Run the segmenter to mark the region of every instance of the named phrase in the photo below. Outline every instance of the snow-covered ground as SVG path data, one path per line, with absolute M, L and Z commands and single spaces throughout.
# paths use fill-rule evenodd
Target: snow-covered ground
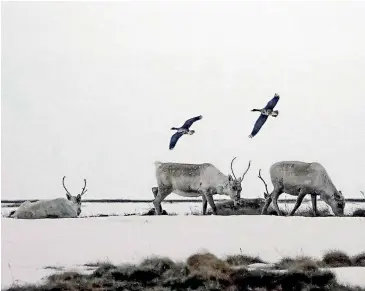
M 120 215 L 136 213 L 137 214 L 147 213 L 150 209 L 154 207 L 152 202 L 150 203 L 82 203 L 82 211 L 79 217 L 85 217 L 99 215 Z M 197 212 L 201 211 L 201 202 L 199 203 L 163 203 L 162 206 L 165 209 L 170 213 L 183 214 L 188 213 Z M 12 211 L 18 207 L 2 207 L 2 215 L 6 216 Z
M 135 213 L 140 214 L 145 213 L 149 210 L 154 207 L 152 202 L 148 203 L 90 203 L 82 203 L 82 212 L 79 217 L 101 215 L 99 214 L 110 215 L 121 215 Z M 183 202 L 164 203 L 163 201 L 162 206 L 168 213 L 175 213 L 181 215 L 196 213 L 200 213 L 202 210 L 202 206 L 201 202 Z M 360 208 L 365 209 L 365 203 L 347 202 L 345 209 L 345 214 L 352 214 L 355 209 Z M 280 202 L 279 207 L 284 210 L 289 210 L 294 207 L 294 203 L 288 203 Z M 6 216 L 18 207 L 2 207 L 2 216 Z M 309 208 L 311 209 L 311 201 L 304 201 L 298 210 Z M 322 201 L 318 201 L 318 208 L 326 208 L 331 209 Z M 6 206 L 6 204 L 2 204 L 2 206 Z
M 2 288 L 14 283 L 37 282 L 43 277 L 56 271 L 43 268 L 47 266 L 59 266 L 69 270 L 73 269 L 82 270 L 82 265 L 88 262 L 107 261 L 117 264 L 125 262 L 137 263 L 148 256 L 155 255 L 167 256 L 176 260 L 181 260 L 198 251 L 209 251 L 221 257 L 242 252 L 249 255 L 258 255 L 266 261 L 273 262 L 285 256 L 307 255 L 319 258 L 328 250 L 338 249 L 352 255 L 365 251 L 365 218 L 351 217 L 338 218 L 334 217 L 313 218 L 265 216 L 179 216 L 125 216 L 70 219 L 19 220 L 2 217 Z M 342 283 L 365 286 L 365 268 L 342 268 L 334 270 Z M 95 203 L 91 203 L 82 209 L 85 215 L 101 211 L 102 207 L 106 207 L 102 212 L 106 212 L 108 206 L 99 204 L 94 208 Z M 121 212 L 122 204 L 114 204 L 115 209 L 108 209 L 108 213 Z M 165 204 L 165 209 L 173 213 L 178 207 L 173 204 Z M 138 210 L 149 209 L 151 205 L 142 206 L 138 203 L 134 205 Z M 186 209 L 181 209 L 182 213 L 189 211 L 190 203 L 181 203 Z M 130 208 L 127 213 L 134 212 Z M 200 208 L 199 202 L 196 206 Z

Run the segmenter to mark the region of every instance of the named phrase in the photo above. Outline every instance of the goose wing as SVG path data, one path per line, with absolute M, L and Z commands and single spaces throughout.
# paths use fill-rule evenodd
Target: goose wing
M 182 127 L 183 128 L 189 129 L 190 127 L 194 122 L 199 120 L 202 119 L 202 115 L 196 117 L 194 117 L 187 120 L 185 122 Z
M 175 146 L 177 142 L 179 139 L 183 134 L 182 132 L 177 132 L 173 134 L 170 140 L 169 149 L 172 150 Z
M 265 109 L 273 109 L 276 105 L 278 102 L 280 97 L 278 96 L 280 95 L 275 94 L 275 96 L 269 101 L 265 107 Z
M 267 115 L 260 114 L 260 115 L 256 122 L 255 123 L 254 127 L 249 137 L 251 138 L 255 136 L 259 131 L 263 125 L 266 121 L 268 117 Z

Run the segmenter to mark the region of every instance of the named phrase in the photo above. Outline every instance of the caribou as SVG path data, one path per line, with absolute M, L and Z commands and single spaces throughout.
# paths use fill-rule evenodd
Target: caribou
M 86 185 L 86 179 L 84 179 L 84 186 L 82 189 L 81 193 L 74 196 L 70 194 L 65 185 L 64 181 L 66 177 L 65 175 L 62 180 L 63 187 L 66 191 L 66 198 L 59 198 L 47 200 L 41 200 L 33 202 L 29 201 L 23 202 L 18 208 L 18 209 L 10 213 L 9 217 L 13 218 L 24 219 L 33 219 L 56 218 L 75 218 L 79 216 L 81 212 L 81 198 L 87 192 Z
M 314 162 L 310 163 L 297 161 L 282 161 L 273 164 L 270 168 L 270 174 L 272 183 L 274 187 L 273 191 L 267 197 L 261 214 L 265 214 L 271 202 L 273 202 L 274 208 L 278 215 L 283 215 L 279 209 L 277 201 L 279 197 L 283 192 L 297 197 L 296 204 L 288 216 L 292 216 L 301 204 L 305 195 L 310 194 L 314 216 L 318 216 L 317 205 L 317 196 L 319 196 L 326 204 L 330 206 L 333 212 L 337 216 L 343 216 L 345 204 L 345 200 L 342 192 L 337 190 L 324 167 L 320 163 Z
M 243 173 L 242 177 L 237 178 L 234 173 L 233 168 L 233 162 L 236 158 L 231 161 L 231 170 L 233 176 L 224 174 L 216 167 L 210 163 L 195 164 L 173 163 L 164 163 L 157 161 L 155 163 L 155 171 L 158 187 L 153 187 L 152 191 L 155 197 L 153 203 L 155 207 L 155 211 L 156 215 L 162 215 L 162 210 L 161 203 L 171 192 L 184 197 L 202 197 L 202 212 L 205 216 L 208 202 L 214 215 L 217 215 L 217 209 L 213 199 L 213 195 L 227 195 L 232 199 L 235 206 L 239 203 L 242 188 L 241 184 L 250 167 L 251 161 L 249 162 L 247 170 Z

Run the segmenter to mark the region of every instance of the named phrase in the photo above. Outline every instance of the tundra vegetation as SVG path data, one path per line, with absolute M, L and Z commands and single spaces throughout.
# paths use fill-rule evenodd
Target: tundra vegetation
M 342 266 L 344 254 L 339 251 L 333 251 L 324 255 L 321 261 L 309 257 L 285 258 L 275 264 L 265 264 L 260 258 L 242 255 L 231 255 L 224 258 L 219 258 L 210 253 L 199 253 L 191 255 L 185 262 L 177 262 L 165 257 L 149 257 L 137 265 L 127 264 L 117 266 L 107 262 L 88 263 L 84 265 L 92 269 L 91 273 L 85 274 L 69 271 L 60 271 L 48 277 L 44 283 L 37 285 L 26 285 L 20 286 L 14 285 L 3 291 L 21 291 L 25 290 L 34 291 L 48 291 L 52 290 L 75 291 L 82 290 L 86 291 L 107 290 L 145 290 L 149 291 L 166 290 L 256 290 L 264 291 L 273 290 L 342 290 L 365 291 L 365 288 L 345 286 L 338 283 L 334 274 L 326 268 L 332 267 L 334 262 L 338 266 Z M 365 257 L 364 253 L 350 259 L 351 265 L 355 263 L 357 257 Z M 328 256 L 333 256 L 329 263 Z M 343 264 L 348 267 L 348 261 Z
M 28 201 L 23 202 L 16 210 L 10 213 L 9 217 L 13 218 L 24 219 L 33 219 L 56 218 L 75 218 L 79 216 L 81 212 L 81 198 L 87 192 L 86 185 L 86 179 L 84 179 L 84 186 L 80 194 L 73 196 L 67 189 L 64 182 L 66 176 L 64 176 L 62 180 L 62 184 L 66 192 L 66 198 L 59 198 L 47 200 L 39 200 L 34 202 Z

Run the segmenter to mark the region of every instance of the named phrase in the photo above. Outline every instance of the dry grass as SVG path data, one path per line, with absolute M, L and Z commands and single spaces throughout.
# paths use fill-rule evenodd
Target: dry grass
M 365 209 L 361 209 L 359 208 L 355 210 L 352 215 L 354 217 L 365 217 Z
M 218 215 L 224 216 L 237 215 L 261 215 L 261 210 L 263 206 L 263 199 L 258 198 L 256 199 L 248 199 L 246 202 L 245 199 L 241 199 L 241 205 L 234 207 L 232 201 L 226 201 L 217 205 Z M 144 213 L 140 214 L 136 213 L 116 214 L 100 214 L 81 217 L 79 218 L 97 217 L 120 216 L 151 216 L 155 215 L 155 209 L 151 208 L 150 210 Z M 304 209 L 299 209 L 295 212 L 294 216 L 313 217 L 312 207 L 308 207 Z M 318 215 L 321 217 L 335 217 L 329 210 L 327 207 L 322 209 L 318 209 Z M 344 216 L 350 216 L 365 217 L 365 209 L 357 209 L 352 214 Z M 201 210 L 192 210 L 184 215 L 194 215 L 198 216 L 202 215 Z M 277 215 L 276 211 L 270 206 L 266 215 Z M 179 215 L 176 213 L 168 213 L 164 209 L 162 215 L 174 216 Z M 286 206 L 286 209 L 281 209 L 282 214 L 286 216 L 290 213 Z M 208 208 L 207 214 L 212 216 L 212 210 Z
M 293 258 L 285 257 L 275 264 L 274 267 L 277 269 L 283 269 L 298 270 L 311 269 L 315 268 L 317 270 L 319 266 L 318 262 L 312 258 L 308 257 L 300 256 L 302 257 Z
M 241 199 L 241 204 L 235 207 L 232 201 L 226 201 L 216 204 L 218 213 L 218 215 L 222 216 L 239 215 L 261 215 L 261 211 L 264 203 L 264 199 L 259 198 L 253 199 L 245 199 Z M 118 214 L 102 214 L 87 216 L 88 217 L 96 217 L 119 216 L 151 216 L 156 215 L 154 210 L 156 209 L 152 208 L 145 213 L 140 214 L 136 213 Z M 308 207 L 304 209 L 299 209 L 295 212 L 294 216 L 313 217 L 313 212 L 311 207 Z M 319 217 L 335 217 L 328 208 L 323 208 L 318 210 Z M 365 217 L 365 209 L 357 209 L 351 214 L 344 216 L 350 216 Z M 202 215 L 201 210 L 192 210 L 188 213 L 185 213 L 185 215 L 194 215 L 198 216 Z M 290 213 L 289 208 L 285 204 L 285 209 L 281 209 L 282 214 L 286 216 Z M 277 215 L 276 211 L 270 206 L 266 215 Z M 162 215 L 174 216 L 179 215 L 176 213 L 168 213 L 164 209 Z M 211 209 L 207 209 L 208 216 L 213 214 Z
M 362 253 L 361 253 L 357 255 L 356 255 L 351 258 L 352 266 L 358 266 L 365 267 L 365 252 L 364 252 Z
M 228 263 L 218 258 L 214 255 L 210 253 L 203 253 L 199 254 L 195 254 L 191 256 L 187 259 L 187 263 L 189 271 L 193 274 L 208 280 L 213 277 L 216 280 L 220 280 L 229 281 L 230 277 L 233 273 L 232 269 Z
M 48 269 L 55 270 L 59 271 L 64 270 L 64 267 L 60 266 L 45 266 L 44 269 Z
M 239 205 L 235 206 L 234 206 L 232 201 L 229 200 L 224 202 L 216 203 L 217 210 L 218 214 L 223 216 L 234 215 L 259 215 L 261 214 L 261 210 L 265 202 L 265 200 L 261 198 L 249 199 L 244 199 L 242 198 Z M 207 213 L 212 215 L 212 210 L 208 209 Z
M 95 262 L 89 262 L 84 264 L 85 268 L 86 267 L 94 268 L 101 267 L 108 265 L 112 265 L 112 263 L 108 261 L 97 261 Z
M 225 261 L 229 264 L 233 266 L 239 266 L 244 265 L 242 266 L 247 266 L 251 264 L 260 263 L 265 263 L 261 258 L 241 254 L 239 255 L 230 255 L 226 257 Z
M 62 273 L 50 275 L 47 280 L 48 282 L 52 284 L 53 283 L 66 282 L 71 281 L 76 282 L 74 281 L 79 281 L 83 279 L 83 275 L 76 272 L 71 272 L 67 271 Z
M 275 269 L 299 270 L 304 271 L 311 271 L 321 268 L 349 267 L 360 266 L 365 266 L 365 252 L 356 255 L 352 257 L 343 252 L 339 250 L 330 250 L 323 255 L 322 260 L 317 260 L 313 258 L 309 257 L 284 258 L 275 264 L 274 265 Z
M 265 200 L 261 198 L 252 199 L 248 199 L 242 198 L 239 205 L 234 206 L 232 201 L 227 201 L 216 204 L 217 208 L 218 215 L 226 216 L 233 215 L 261 215 L 262 208 L 265 202 Z M 313 212 L 311 207 L 307 207 L 304 209 L 298 209 L 293 216 L 313 217 Z M 324 217 L 333 216 L 330 211 L 326 208 L 322 209 L 318 209 L 318 216 Z M 267 215 L 278 215 L 271 205 L 268 209 Z M 285 209 L 280 209 L 283 215 L 287 216 L 290 212 L 288 207 L 285 204 Z M 207 212 L 208 214 L 212 214 L 212 210 L 210 208 Z M 198 211 L 197 213 L 193 213 L 193 215 L 202 215 Z
M 185 263 L 178 263 L 163 257 L 155 257 L 147 258 L 138 265 L 126 265 L 116 266 L 106 262 L 89 263 L 84 265 L 98 267 L 90 274 L 81 274 L 74 272 L 65 272 L 49 276 L 46 282 L 42 285 L 14 286 L 3 291 L 52 291 L 82 291 L 121 290 L 145 290 L 149 291 L 166 290 L 216 290 L 237 291 L 260 290 L 264 291 L 275 290 L 334 290 L 365 291 L 365 289 L 343 286 L 337 283 L 333 273 L 318 270 L 319 263 L 308 257 L 303 257 L 295 259 L 286 258 L 278 262 L 277 266 L 286 267 L 288 271 L 283 273 L 260 270 L 251 271 L 246 268 L 232 268 L 232 265 L 236 265 L 240 262 L 263 262 L 258 258 L 241 255 L 229 257 L 223 260 L 210 253 L 198 253 L 189 257 Z
M 332 250 L 326 253 L 325 253 L 322 259 L 326 266 L 331 267 L 343 267 L 352 266 L 352 262 L 349 256 L 345 253 L 341 251 L 337 250 Z

